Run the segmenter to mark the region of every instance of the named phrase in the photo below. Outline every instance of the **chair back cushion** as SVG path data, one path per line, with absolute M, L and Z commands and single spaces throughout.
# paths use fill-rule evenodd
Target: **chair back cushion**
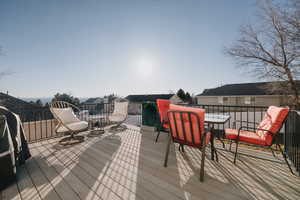
M 267 145 L 271 145 L 273 140 L 274 135 L 270 134 L 273 133 L 273 134 L 277 134 L 280 130 L 288 114 L 289 110 L 288 108 L 277 107 L 275 106 L 270 106 L 267 111 L 264 117 L 264 118 L 259 125 L 258 128 L 268 130 L 268 131 L 265 131 L 258 130 L 257 133 L 257 134 L 265 140 Z M 272 133 L 267 132 L 270 131 L 271 132 Z
M 64 124 L 68 124 L 76 122 L 79 122 L 80 121 L 76 116 L 73 111 L 72 108 L 68 107 L 70 108 L 52 108 L 52 109 L 54 113 L 54 117 L 58 117 L 60 121 Z
M 168 117 L 170 125 L 170 128 L 173 140 L 178 141 L 176 142 L 182 143 L 193 146 L 197 145 L 201 145 L 201 137 L 203 133 L 204 135 L 204 119 L 205 111 L 204 109 L 194 108 L 184 106 L 180 106 L 172 104 L 170 104 L 170 109 L 168 113 Z
M 159 114 L 160 118 L 160 121 L 163 122 L 163 121 L 166 122 L 168 121 L 167 114 L 168 111 L 170 107 L 170 100 L 158 99 L 156 100 Z
M 128 108 L 128 104 L 127 100 L 126 102 L 119 102 L 115 101 L 114 104 L 114 110 L 112 115 L 118 115 L 127 116 Z

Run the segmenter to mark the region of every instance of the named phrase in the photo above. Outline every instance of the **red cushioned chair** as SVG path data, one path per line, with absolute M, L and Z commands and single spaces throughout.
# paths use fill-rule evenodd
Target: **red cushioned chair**
M 205 151 L 206 145 L 210 142 L 211 136 L 210 132 L 205 132 L 204 125 L 204 118 L 205 110 L 197 108 L 193 108 L 189 107 L 179 106 L 171 104 L 170 109 L 167 113 L 168 120 L 170 129 L 168 142 L 166 151 L 165 158 L 164 166 L 167 167 L 168 157 L 170 148 L 171 140 L 175 143 L 179 143 L 181 145 L 185 145 L 197 148 L 202 151 L 202 156 L 200 170 L 200 181 L 202 182 L 204 178 L 204 171 Z M 217 158 L 217 152 L 211 144 L 212 149 L 212 153 L 216 153 Z
M 168 132 L 169 130 L 169 125 L 168 121 L 167 114 L 168 111 L 170 106 L 170 102 L 169 100 L 157 99 L 157 104 L 160 120 L 160 122 L 157 127 L 157 132 L 158 130 L 157 136 L 155 142 L 157 142 L 160 134 L 160 131 L 161 129 Z
M 286 120 L 289 112 L 288 108 L 277 107 L 275 106 L 270 106 L 267 111 L 263 119 L 259 125 L 255 128 L 248 127 L 242 126 L 238 129 L 225 129 L 225 134 L 226 138 L 236 142 L 236 147 L 234 159 L 233 163 L 236 163 L 236 160 L 239 142 L 266 147 L 270 149 L 274 155 L 273 148 L 272 150 L 272 145 L 275 143 L 280 150 L 291 172 L 293 172 L 287 160 L 286 156 L 278 142 L 277 138 L 278 134 Z M 231 148 L 231 143 L 230 146 Z

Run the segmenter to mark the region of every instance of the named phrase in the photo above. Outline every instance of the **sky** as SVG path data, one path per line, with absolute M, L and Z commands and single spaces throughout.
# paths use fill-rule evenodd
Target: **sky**
M 0 44 L 2 51 L 0 58 L 0 72 L 10 72 L 0 79 L 0 91 L 19 97 L 49 97 L 58 92 L 65 92 L 77 97 L 94 97 L 114 93 L 124 97 L 130 94 L 143 94 L 176 92 L 180 87 L 195 95 L 201 93 L 205 89 L 231 83 L 252 82 L 257 80 L 237 68 L 233 59 L 224 54 L 224 47 L 229 45 L 238 38 L 238 32 L 240 25 L 255 21 L 256 0 L 251 0 L 128 0 L 124 1 L 120 0 L 28 0 L 24 1 L 6 0 L 0 0 Z

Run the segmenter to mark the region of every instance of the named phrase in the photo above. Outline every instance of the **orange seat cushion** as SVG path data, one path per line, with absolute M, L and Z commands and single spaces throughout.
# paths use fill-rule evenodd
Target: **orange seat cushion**
M 239 140 L 245 142 L 253 144 L 263 145 L 268 146 L 272 145 L 274 136 L 274 134 L 277 134 L 280 130 L 288 114 L 289 110 L 288 108 L 277 107 L 275 106 L 270 106 L 267 111 L 263 119 L 257 128 L 266 130 L 268 131 L 258 130 L 256 132 L 242 131 L 241 131 Z M 226 138 L 235 140 L 236 138 L 237 140 L 238 130 L 232 129 L 226 129 L 225 132 Z
M 197 108 L 193 108 L 184 106 L 180 106 L 172 104 L 170 106 L 170 111 L 176 111 L 191 112 L 195 114 L 191 116 L 191 124 L 187 113 L 182 113 L 182 122 L 181 120 L 180 113 L 174 113 L 175 117 L 174 117 L 171 112 L 169 115 L 170 123 L 170 129 L 172 130 L 172 134 L 173 140 L 177 142 L 186 144 L 187 145 L 196 146 L 201 144 L 201 137 L 204 133 L 204 118 L 205 110 Z M 207 134 L 206 139 L 207 144 L 210 140 L 210 134 Z M 199 117 L 200 121 L 198 121 L 196 116 L 195 115 Z M 185 132 L 185 136 L 187 137 L 184 137 L 184 131 Z M 175 120 L 176 122 L 176 127 L 175 124 Z
M 261 145 L 266 146 L 267 144 L 265 140 L 256 133 L 255 132 L 245 131 L 242 130 L 240 133 L 239 141 L 240 141 L 252 144 Z M 225 129 L 225 135 L 227 139 L 236 140 L 238 135 L 238 130 L 236 129 Z

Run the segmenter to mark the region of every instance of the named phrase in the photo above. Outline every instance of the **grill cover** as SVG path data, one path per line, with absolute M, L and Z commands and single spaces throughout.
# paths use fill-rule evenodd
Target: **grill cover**
M 27 159 L 31 156 L 28 147 L 21 121 L 18 115 L 11 112 L 4 107 L 0 106 L 0 190 L 6 186 L 14 181 L 16 177 L 17 170 L 17 166 L 24 164 Z

